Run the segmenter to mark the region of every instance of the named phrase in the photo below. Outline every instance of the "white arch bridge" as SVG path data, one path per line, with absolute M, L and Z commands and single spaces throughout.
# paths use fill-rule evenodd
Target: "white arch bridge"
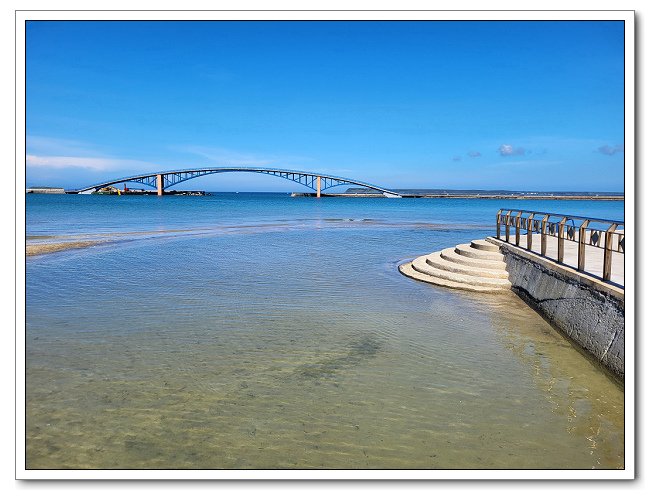
M 132 182 L 140 183 L 156 189 L 158 195 L 163 195 L 165 189 L 191 179 L 207 175 L 232 172 L 244 172 L 266 174 L 286 179 L 310 188 L 316 192 L 316 196 L 320 197 L 322 191 L 341 185 L 353 185 L 371 189 L 381 193 L 388 197 L 402 197 L 399 193 L 362 181 L 325 174 L 271 168 L 251 167 L 215 167 L 168 171 L 130 176 L 94 184 L 83 188 L 65 191 L 70 194 L 85 194 L 95 192 L 102 188 L 121 183 Z

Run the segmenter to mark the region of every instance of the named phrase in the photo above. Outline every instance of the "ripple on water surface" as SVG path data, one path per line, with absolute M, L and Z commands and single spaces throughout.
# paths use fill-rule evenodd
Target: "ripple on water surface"
M 319 229 L 208 234 L 162 239 L 144 239 L 36 258 L 27 264 L 27 465 L 31 468 L 611 468 L 623 467 L 623 392 L 513 294 L 486 297 L 441 289 L 403 278 L 396 270 L 396 261 L 479 237 L 481 233 L 426 230 L 426 242 L 417 230 L 374 226 L 369 229 L 325 225 Z

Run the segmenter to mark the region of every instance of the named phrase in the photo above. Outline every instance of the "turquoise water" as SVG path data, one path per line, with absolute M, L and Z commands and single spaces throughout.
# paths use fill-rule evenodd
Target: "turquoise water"
M 440 223 L 463 227 L 470 225 L 494 226 L 496 213 L 499 208 L 515 208 L 622 220 L 624 216 L 623 202 L 591 201 L 485 200 L 439 199 L 328 198 L 314 199 L 301 197 L 291 198 L 287 194 L 275 193 L 239 194 L 217 193 L 211 196 L 199 197 L 172 196 L 159 198 L 150 196 L 89 196 L 33 195 L 27 196 L 27 235 L 73 234 L 128 231 L 186 229 L 246 224 L 289 223 L 293 228 L 310 221 L 326 221 L 334 219 L 371 219 L 378 222 L 391 223 Z
M 495 213 L 501 206 L 623 220 L 622 202 L 311 198 L 292 198 L 285 194 L 217 194 L 205 197 L 27 196 L 27 243 L 75 239 L 103 241 L 101 245 L 27 258 L 26 284 L 27 468 L 160 468 L 511 469 L 623 468 L 623 391 L 513 294 L 486 296 L 448 290 L 410 280 L 398 274 L 397 265 L 406 259 L 493 234 Z

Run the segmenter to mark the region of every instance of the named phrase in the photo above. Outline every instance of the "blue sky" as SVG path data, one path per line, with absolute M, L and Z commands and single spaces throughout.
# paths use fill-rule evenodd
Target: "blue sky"
M 270 166 L 335 174 L 391 188 L 412 188 L 623 191 L 624 69 L 624 22 L 423 22 L 76 22 L 28 22 L 26 40 L 27 185 L 50 185 L 73 188 L 126 175 L 178 168 L 221 166 Z M 178 188 L 230 191 L 289 191 L 302 189 L 289 181 L 256 174 L 218 174 L 183 183 Z

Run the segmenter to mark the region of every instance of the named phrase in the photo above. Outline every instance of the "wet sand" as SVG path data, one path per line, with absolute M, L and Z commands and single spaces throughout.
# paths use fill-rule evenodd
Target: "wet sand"
M 74 241 L 55 243 L 27 244 L 26 247 L 26 256 L 33 256 L 56 252 L 72 249 L 83 248 L 97 245 L 105 242 L 102 241 L 93 240 L 95 241 Z

